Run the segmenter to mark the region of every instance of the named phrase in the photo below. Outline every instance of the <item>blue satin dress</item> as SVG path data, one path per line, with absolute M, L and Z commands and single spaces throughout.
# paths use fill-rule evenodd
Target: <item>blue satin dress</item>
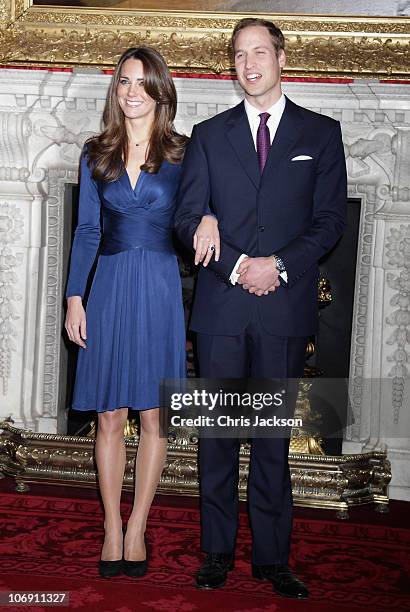
M 141 410 L 159 407 L 159 387 L 162 379 L 185 377 L 185 331 L 181 285 L 176 255 L 172 247 L 171 234 L 181 167 L 164 161 L 156 175 L 141 171 L 134 190 L 126 172 L 115 182 L 94 181 L 91 175 L 84 152 L 81 161 L 79 220 L 73 243 L 66 297 L 76 295 L 83 296 L 90 271 L 100 245 L 97 267 L 87 305 L 87 348 L 79 351 L 72 408 L 78 410 L 95 410 L 99 412 L 125 407 Z

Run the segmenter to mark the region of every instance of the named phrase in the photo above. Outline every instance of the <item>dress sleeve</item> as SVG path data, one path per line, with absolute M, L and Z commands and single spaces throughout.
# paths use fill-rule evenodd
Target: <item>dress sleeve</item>
M 83 296 L 86 288 L 88 277 L 96 256 L 101 236 L 100 214 L 101 204 L 96 182 L 91 175 L 91 171 L 87 163 L 87 156 L 84 150 L 81 157 L 80 174 L 80 190 L 79 201 L 78 224 L 75 233 L 71 254 L 70 267 L 66 293 L 66 297 L 75 296 Z

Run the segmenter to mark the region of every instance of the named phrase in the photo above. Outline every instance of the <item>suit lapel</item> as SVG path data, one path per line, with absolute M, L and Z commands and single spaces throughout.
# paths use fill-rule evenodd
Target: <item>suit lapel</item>
M 256 188 L 259 189 L 260 179 L 260 173 L 257 156 L 243 101 L 240 104 L 233 108 L 231 113 L 227 121 L 227 130 L 226 135 L 238 158 L 244 170 Z
M 281 160 L 286 159 L 291 149 L 300 136 L 302 131 L 303 122 L 303 118 L 296 105 L 286 97 L 286 105 L 269 152 L 262 176 L 271 175 L 278 166 Z
M 257 156 L 243 101 L 233 109 L 227 121 L 227 130 L 226 135 L 244 170 L 256 188 L 259 189 L 261 178 Z M 271 176 L 280 161 L 286 158 L 291 149 L 302 133 L 303 123 L 303 118 L 297 106 L 286 97 L 286 105 L 269 152 L 262 177 L 266 175 Z

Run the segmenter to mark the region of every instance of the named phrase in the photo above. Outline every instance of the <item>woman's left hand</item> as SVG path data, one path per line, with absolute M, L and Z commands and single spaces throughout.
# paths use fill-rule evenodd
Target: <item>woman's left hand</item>
M 220 251 L 220 239 L 217 219 L 212 215 L 204 215 L 194 234 L 193 243 L 193 247 L 195 251 L 195 264 L 202 262 L 204 267 L 207 266 L 213 254 L 215 257 L 215 261 L 219 261 Z

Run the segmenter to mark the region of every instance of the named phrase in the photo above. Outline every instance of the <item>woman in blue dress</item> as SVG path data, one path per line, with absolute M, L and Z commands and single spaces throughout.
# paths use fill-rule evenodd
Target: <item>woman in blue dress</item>
M 109 89 L 103 117 L 104 131 L 86 143 L 81 159 L 79 218 L 72 250 L 67 295 L 68 306 L 65 326 L 70 339 L 80 346 L 72 408 L 78 410 L 97 410 L 98 420 L 95 453 L 104 511 L 105 538 L 99 564 L 100 575 L 110 577 L 123 572 L 131 576 L 142 576 L 147 570 L 145 534 L 147 517 L 166 457 L 167 441 L 159 432 L 159 387 L 161 379 L 185 377 L 185 334 L 180 277 L 176 257 L 172 247 L 171 234 L 182 160 L 187 138 L 176 133 L 173 126 L 176 109 L 176 91 L 166 63 L 160 54 L 152 48 L 140 47 L 127 50 L 118 61 Z M 140 411 L 140 437 L 135 468 L 135 499 L 123 539 L 120 501 L 125 465 L 124 429 L 129 408 Z M 207 214 L 198 228 L 202 244 L 218 245 L 217 222 Z M 82 301 L 88 277 L 99 247 L 98 262 L 85 314 Z

